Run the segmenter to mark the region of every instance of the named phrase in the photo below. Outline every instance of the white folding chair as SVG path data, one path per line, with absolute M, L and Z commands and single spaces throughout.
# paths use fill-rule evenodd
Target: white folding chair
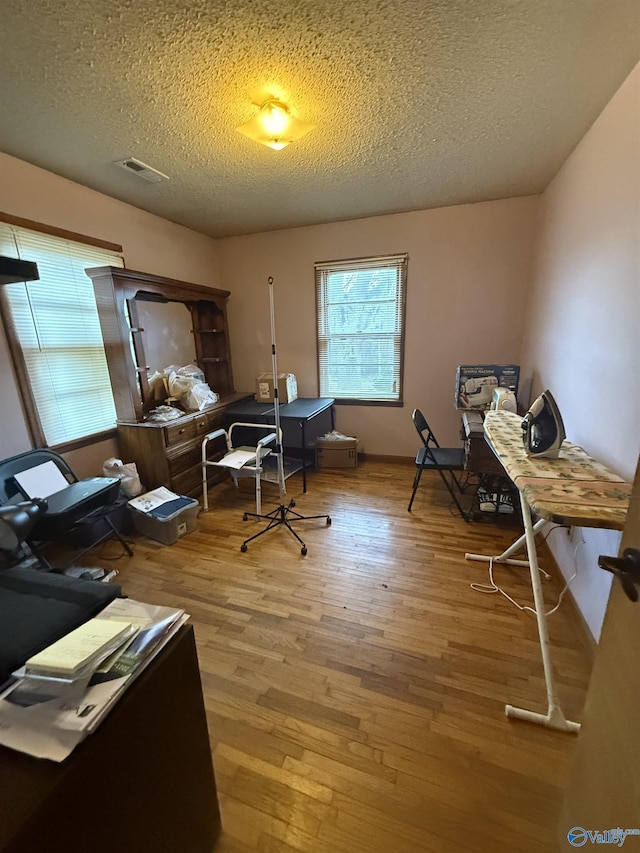
M 210 467 L 224 468 L 230 473 L 237 489 L 239 478 L 253 476 L 255 480 L 256 508 L 257 515 L 261 513 L 261 475 L 263 471 L 263 461 L 273 450 L 268 446 L 274 443 L 277 437 L 276 425 L 237 422 L 232 424 L 228 430 L 218 429 L 204 436 L 202 443 L 202 469 L 203 503 L 204 512 L 208 510 L 208 485 L 207 472 Z M 258 440 L 255 446 L 233 446 L 233 431 L 237 428 L 247 428 L 263 432 L 267 430 L 274 430 Z M 207 459 L 207 447 L 208 443 L 222 436 L 226 439 L 227 451 L 223 457 L 218 460 Z M 280 430 L 278 446 L 282 448 L 282 431 Z

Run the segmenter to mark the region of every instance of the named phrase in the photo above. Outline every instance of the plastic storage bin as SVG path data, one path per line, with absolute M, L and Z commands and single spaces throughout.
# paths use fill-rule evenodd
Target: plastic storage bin
M 183 536 L 193 531 L 197 525 L 197 516 L 200 510 L 199 502 L 195 499 L 185 498 L 189 503 L 164 518 L 159 518 L 147 513 L 131 508 L 134 526 L 137 532 L 166 545 L 171 545 Z

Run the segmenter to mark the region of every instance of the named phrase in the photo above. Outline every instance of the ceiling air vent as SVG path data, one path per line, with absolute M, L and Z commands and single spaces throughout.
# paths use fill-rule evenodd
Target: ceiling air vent
M 134 158 L 127 158 L 123 160 L 115 161 L 115 164 L 149 182 L 154 183 L 169 180 L 168 176 L 151 167 L 139 160 Z

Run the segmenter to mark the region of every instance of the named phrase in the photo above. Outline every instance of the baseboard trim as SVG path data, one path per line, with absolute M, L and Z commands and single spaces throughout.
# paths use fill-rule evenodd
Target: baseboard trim
M 415 457 L 411 457 L 390 455 L 371 454 L 365 453 L 359 453 L 358 455 L 360 461 L 380 462 L 387 463 L 393 463 L 404 464 L 414 466 L 415 464 Z
M 566 592 L 563 599 L 563 603 L 571 609 L 575 617 L 575 621 L 578 626 L 580 639 L 581 643 L 589 657 L 591 664 L 595 661 L 598 645 L 592 634 L 574 597 L 570 586 Z M 545 563 L 551 566 L 554 573 L 553 577 L 557 579 L 559 583 L 556 584 L 559 592 L 565 584 L 564 576 L 547 542 L 543 541 L 538 543 L 538 550 L 543 552 Z

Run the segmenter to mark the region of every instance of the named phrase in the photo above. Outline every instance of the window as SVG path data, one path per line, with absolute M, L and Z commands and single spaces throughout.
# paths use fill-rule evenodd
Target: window
M 320 395 L 346 401 L 393 404 L 402 402 L 403 339 L 407 260 L 407 254 L 383 257 L 321 263 L 315 264 L 319 384 Z
M 120 253 L 6 223 L 0 221 L 0 254 L 37 262 L 40 281 L 5 285 L 1 289 L 3 316 L 35 444 L 53 447 L 66 444 L 115 428 L 116 414 L 92 284 L 84 268 L 107 265 L 124 266 Z

